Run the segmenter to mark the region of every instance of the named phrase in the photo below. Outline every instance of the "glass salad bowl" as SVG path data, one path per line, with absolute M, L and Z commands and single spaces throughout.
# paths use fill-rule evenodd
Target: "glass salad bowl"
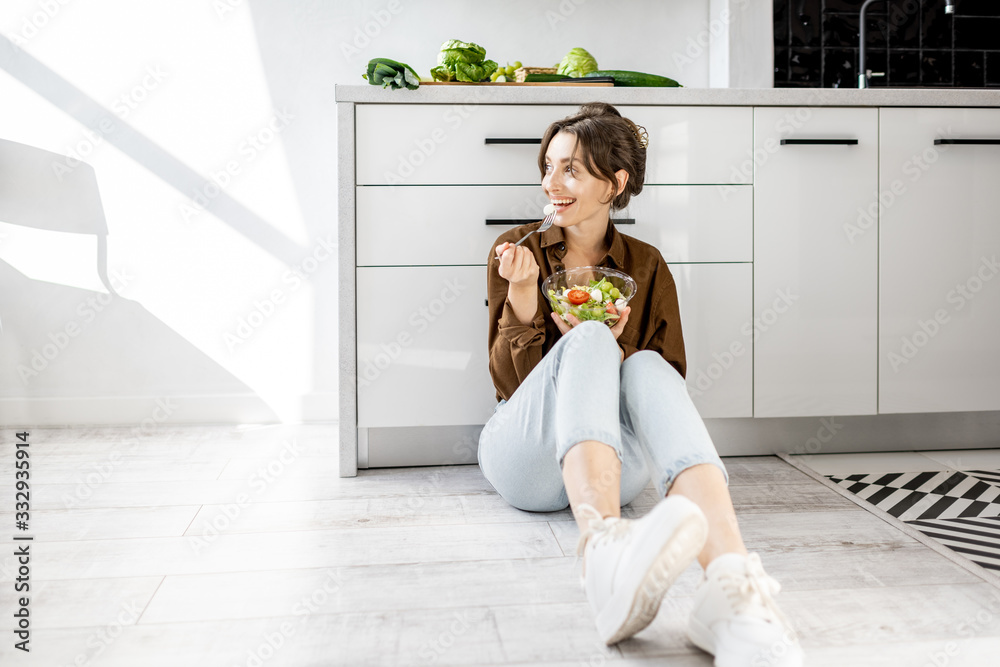
M 593 320 L 600 321 L 612 326 L 618 322 L 621 312 L 636 292 L 636 283 L 631 277 L 620 271 L 604 267 L 586 266 L 553 273 L 544 280 L 541 288 L 553 311 L 559 314 L 563 321 L 569 323 L 566 318 L 567 314 L 573 314 L 579 321 Z

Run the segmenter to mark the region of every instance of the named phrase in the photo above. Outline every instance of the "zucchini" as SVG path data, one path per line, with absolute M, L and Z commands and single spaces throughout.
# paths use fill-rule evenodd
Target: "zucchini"
M 638 72 L 621 70 L 599 70 L 589 73 L 584 77 L 613 77 L 616 86 L 649 87 L 682 87 L 679 83 L 674 80 L 667 77 L 657 75 Z
M 525 77 L 525 82 L 552 82 L 561 81 L 567 78 L 565 75 L 545 73 L 528 73 Z

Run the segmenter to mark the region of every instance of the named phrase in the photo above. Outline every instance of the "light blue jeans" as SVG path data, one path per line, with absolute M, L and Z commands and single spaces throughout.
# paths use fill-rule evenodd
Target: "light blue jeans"
M 593 440 L 612 446 L 621 462 L 620 501 L 622 506 L 634 500 L 653 478 L 660 498 L 664 497 L 678 474 L 689 467 L 706 462 L 720 467 L 728 486 L 729 476 L 679 373 L 657 351 L 643 350 L 621 362 L 618 344 L 606 324 L 585 320 L 559 339 L 507 401 L 500 401 L 480 435 L 477 460 L 484 475 L 497 492 L 510 504 L 525 511 L 546 512 L 565 509 L 569 503 L 562 476 L 562 461 L 569 449 L 582 441 Z

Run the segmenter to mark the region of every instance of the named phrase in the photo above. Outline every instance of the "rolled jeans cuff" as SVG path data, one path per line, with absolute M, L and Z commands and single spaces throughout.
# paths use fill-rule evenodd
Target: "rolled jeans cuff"
M 585 441 L 597 441 L 609 445 L 615 452 L 621 464 L 624 460 L 620 433 L 608 431 L 596 430 L 589 428 L 579 428 L 567 435 L 560 437 L 557 444 L 558 462 L 561 468 L 566 453 L 575 445 Z
M 696 465 L 705 464 L 713 464 L 722 471 L 727 487 L 729 483 L 729 475 L 721 459 L 718 455 L 709 455 L 690 458 L 682 460 L 673 465 L 661 475 L 659 479 L 653 480 L 661 497 L 665 496 L 669 491 L 677 476 L 687 469 Z

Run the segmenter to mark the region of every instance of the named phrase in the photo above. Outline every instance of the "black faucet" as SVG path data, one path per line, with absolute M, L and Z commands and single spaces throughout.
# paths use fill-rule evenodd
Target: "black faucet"
M 866 9 L 874 0 L 865 0 L 860 9 L 859 18 L 860 37 L 859 38 L 859 62 L 858 85 L 858 89 L 868 88 L 868 81 L 871 77 L 878 76 L 885 76 L 885 72 L 872 72 L 865 67 L 865 13 Z
M 868 80 L 873 77 L 878 76 L 885 76 L 885 72 L 872 72 L 865 67 L 865 11 L 867 7 L 873 0 L 865 0 L 860 9 L 859 18 L 859 63 L 858 88 L 868 88 Z M 945 14 L 953 14 L 955 10 L 954 0 L 945 0 Z

